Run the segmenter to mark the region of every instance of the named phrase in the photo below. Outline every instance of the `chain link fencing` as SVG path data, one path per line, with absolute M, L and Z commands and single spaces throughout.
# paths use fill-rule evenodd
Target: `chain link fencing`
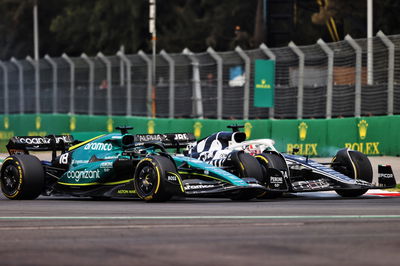
M 23 60 L 0 61 L 0 114 L 49 113 L 136 116 L 150 116 L 176 118 L 258 119 L 265 118 L 322 118 L 400 114 L 400 35 L 386 36 L 380 31 L 375 38 L 354 40 L 348 35 L 344 41 L 333 43 L 325 43 L 320 39 L 316 45 L 298 46 L 291 42 L 287 47 L 269 48 L 262 44 L 258 49 L 243 51 L 238 47 L 235 51 L 217 52 L 210 48 L 204 53 L 192 53 L 186 49 L 183 53 L 169 54 L 163 51 L 153 57 L 142 52 L 126 55 L 121 51 L 116 55 L 105 56 L 100 53 L 93 57 L 68 57 L 65 53 L 62 57 L 54 58 L 46 56 L 37 63 L 30 58 Z M 274 108 L 264 108 L 254 107 L 254 63 L 256 59 L 276 60 Z M 233 71 L 239 71 L 241 78 L 235 81 L 232 76 Z M 156 64 L 154 77 L 153 66 L 154 60 Z

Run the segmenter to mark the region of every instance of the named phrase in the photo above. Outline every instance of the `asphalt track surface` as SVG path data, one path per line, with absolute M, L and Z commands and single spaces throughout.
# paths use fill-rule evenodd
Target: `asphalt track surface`
M 336 196 L 332 193 L 307 193 L 305 194 L 289 195 L 283 198 L 271 200 L 254 200 L 247 202 L 235 202 L 224 199 L 178 199 L 164 203 L 146 203 L 139 200 L 121 200 L 97 201 L 85 198 L 64 198 L 44 197 L 31 201 L 22 201 L 0 200 L 0 265 L 339 265 L 397 265 L 400 260 L 400 197 L 385 197 L 368 195 L 358 198 L 345 199 Z
M 374 265 L 398 265 L 400 260 L 400 197 L 392 196 L 377 196 L 373 191 L 359 198 L 342 198 L 331 192 L 290 194 L 282 198 L 270 200 L 254 200 L 247 202 L 235 202 L 225 199 L 177 199 L 164 203 L 146 203 L 139 200 L 120 200 L 98 201 L 87 198 L 55 197 L 41 197 L 37 200 L 29 201 L 12 201 L 0 196 L 0 265 L 183 265 Z

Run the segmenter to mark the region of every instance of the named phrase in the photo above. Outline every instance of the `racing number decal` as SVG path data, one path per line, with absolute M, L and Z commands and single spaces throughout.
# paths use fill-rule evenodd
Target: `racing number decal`
M 59 161 L 60 165 L 61 164 L 67 165 L 68 163 L 69 154 L 67 153 L 62 155 L 61 154 Z

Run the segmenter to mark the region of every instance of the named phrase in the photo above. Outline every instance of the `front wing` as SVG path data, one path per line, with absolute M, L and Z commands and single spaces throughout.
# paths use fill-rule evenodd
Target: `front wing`
M 391 188 L 396 186 L 396 181 L 390 165 L 380 165 L 378 168 L 378 184 L 371 183 L 358 179 L 354 179 L 336 171 L 331 168 L 312 160 L 307 159 L 307 158 L 294 155 L 285 155 L 284 156 L 291 170 L 291 174 L 288 178 L 290 184 L 289 191 L 294 192 L 303 192 L 322 191 L 335 190 L 382 189 Z M 293 176 L 293 172 L 302 173 L 300 175 Z M 296 167 L 295 171 L 292 169 Z

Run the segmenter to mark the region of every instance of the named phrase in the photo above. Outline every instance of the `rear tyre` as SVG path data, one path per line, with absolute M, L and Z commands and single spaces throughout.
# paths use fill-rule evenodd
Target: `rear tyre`
M 162 156 L 154 155 L 141 160 L 138 164 L 136 168 L 133 181 L 136 192 L 138 196 L 146 201 L 151 202 L 161 202 L 169 200 L 179 189 L 179 185 L 173 184 L 168 181 L 168 176 L 166 175 L 171 175 L 175 176 L 176 182 L 179 182 L 179 178 L 175 164 L 169 159 Z
M 288 172 L 288 168 L 287 167 L 286 162 L 282 157 L 277 154 L 273 153 L 263 153 L 255 156 L 260 164 L 263 166 L 264 170 L 265 181 L 263 185 L 267 186 L 268 187 L 267 181 L 269 178 L 268 169 L 276 169 L 280 171 L 284 171 Z M 263 194 L 260 198 L 269 199 L 277 198 L 281 196 L 282 196 L 283 192 L 272 191 L 268 191 Z
M 2 192 L 8 199 L 19 200 L 29 200 L 36 199 L 41 193 L 44 187 L 44 172 L 43 167 L 40 161 L 37 157 L 29 155 L 14 155 L 8 157 L 5 159 L 1 168 L 1 175 L 0 179 Z
M 351 178 L 363 180 L 371 183 L 373 178 L 373 173 L 372 166 L 367 156 L 360 152 L 346 149 L 343 149 L 338 151 L 332 161 L 339 164 L 333 164 L 332 168 L 337 171 Z M 356 189 L 352 190 L 336 190 L 337 194 L 343 197 L 357 197 L 362 195 L 366 193 L 369 189 Z

